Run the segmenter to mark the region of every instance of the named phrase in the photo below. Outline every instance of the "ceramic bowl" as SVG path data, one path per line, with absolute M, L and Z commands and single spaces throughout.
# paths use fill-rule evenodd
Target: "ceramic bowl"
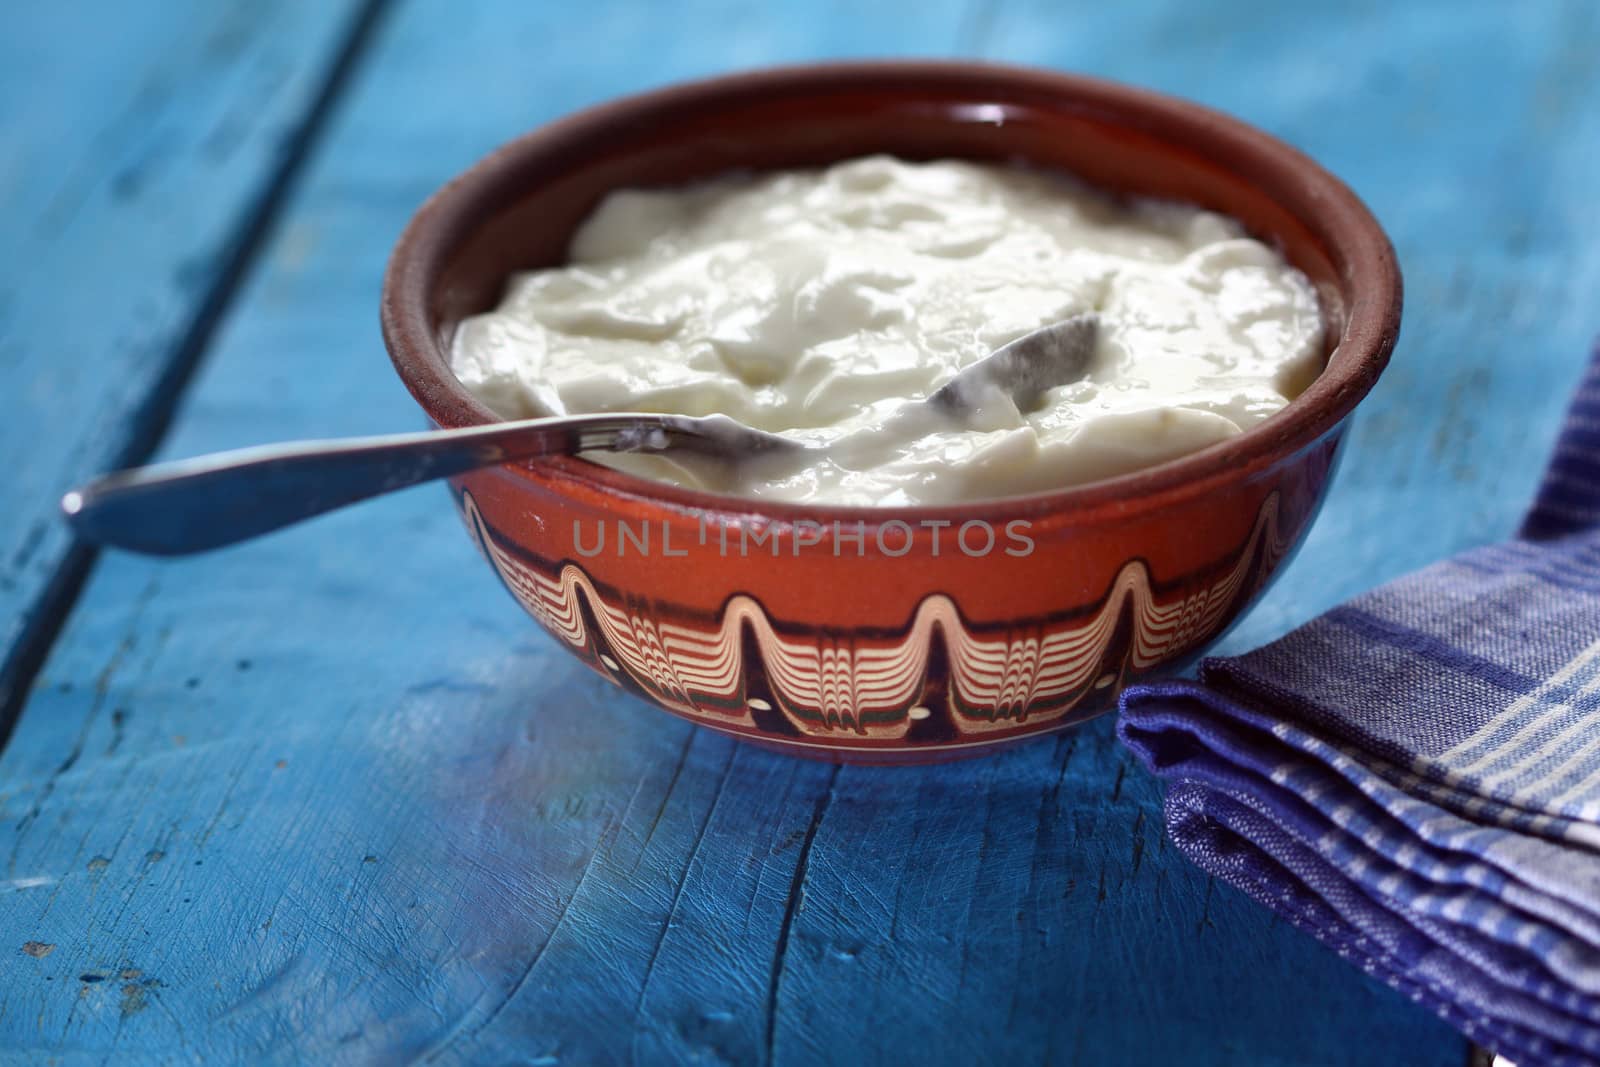
M 399 241 L 385 274 L 381 323 L 394 366 L 434 424 L 455 428 L 494 420 L 449 372 L 448 349 L 456 322 L 496 305 L 510 272 L 561 263 L 572 232 L 605 192 L 619 187 L 679 183 L 731 170 L 814 166 L 871 153 L 1018 162 L 1068 171 L 1114 192 L 1183 200 L 1228 214 L 1277 247 L 1316 283 L 1328 322 L 1326 370 L 1283 411 L 1236 438 L 1158 467 L 1080 487 L 962 506 L 883 508 L 758 504 L 642 480 L 575 457 L 479 470 L 451 482 L 469 533 L 510 592 L 555 639 L 614 684 L 692 722 L 799 754 L 862 761 L 943 759 L 1062 729 L 1113 707 L 1122 687 L 1190 663 L 1256 599 L 1306 533 L 1326 489 L 1349 415 L 1383 370 L 1399 330 L 1402 284 L 1391 246 L 1376 220 L 1344 185 L 1303 154 L 1239 121 L 1191 103 L 1103 81 L 1033 70 L 953 63 L 863 63 L 764 70 L 677 86 L 594 107 L 514 140 L 448 184 L 420 209 Z

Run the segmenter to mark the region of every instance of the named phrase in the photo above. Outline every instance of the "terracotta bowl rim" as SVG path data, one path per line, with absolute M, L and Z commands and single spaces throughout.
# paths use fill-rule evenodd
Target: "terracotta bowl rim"
M 1342 329 L 1325 369 L 1304 392 L 1278 413 L 1233 438 L 1159 465 L 1083 485 L 966 503 L 885 507 L 783 503 L 711 493 L 648 480 L 576 457 L 554 457 L 499 469 L 526 480 L 533 473 L 559 486 L 597 490 L 606 497 L 681 513 L 758 517 L 783 522 L 851 520 L 876 523 L 909 518 L 964 520 L 1067 514 L 1083 520 L 1107 513 L 1123 516 L 1191 497 L 1256 473 L 1332 433 L 1369 392 L 1386 366 L 1398 336 L 1402 305 L 1402 277 L 1390 240 L 1368 208 L 1347 186 L 1304 153 L 1239 119 L 1188 100 L 1094 77 L 1012 65 L 962 61 L 872 60 L 777 66 L 678 83 L 585 108 L 508 141 L 440 188 L 416 211 L 392 250 L 381 289 L 381 330 L 396 372 L 433 422 L 447 428 L 493 423 L 500 419 L 455 378 L 446 352 L 428 323 L 431 276 L 520 171 L 539 160 L 558 156 L 604 132 L 740 96 L 934 84 L 945 93 L 970 92 L 975 99 L 1009 89 L 1062 100 L 1080 111 L 1195 150 L 1236 175 L 1249 166 L 1246 179 L 1297 218 L 1343 260 Z

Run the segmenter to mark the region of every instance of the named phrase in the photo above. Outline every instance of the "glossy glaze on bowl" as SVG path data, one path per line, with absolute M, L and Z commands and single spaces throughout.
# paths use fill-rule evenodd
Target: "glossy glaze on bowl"
M 444 427 L 493 421 L 448 371 L 449 335 L 460 318 L 494 306 L 511 271 L 559 263 L 573 229 L 610 188 L 679 182 L 731 170 L 817 165 L 879 151 L 919 160 L 953 156 L 1063 168 L 1113 191 L 1181 199 L 1232 215 L 1278 246 L 1318 287 L 1329 324 L 1329 368 L 1286 410 L 1235 439 L 1159 467 L 1075 489 L 963 506 L 881 509 L 756 504 L 643 481 L 577 458 L 509 466 L 456 478 L 453 491 L 472 535 L 511 592 L 547 630 L 614 682 L 694 721 L 803 754 L 873 760 L 951 757 L 1067 725 L 1112 707 L 1122 685 L 1191 660 L 1254 599 L 1302 537 L 1325 491 L 1347 415 L 1380 374 L 1398 334 L 1401 282 L 1387 238 L 1353 193 L 1302 155 L 1246 125 L 1191 104 L 1117 85 L 1043 72 L 963 64 L 840 64 L 760 72 L 672 88 L 591 109 L 513 142 L 446 187 L 420 210 L 392 257 L 383 296 L 383 330 L 398 371 L 431 418 Z M 1024 523 L 1032 552 L 1007 555 L 1005 530 Z M 970 556 L 953 536 L 970 521 L 969 549 L 995 530 L 996 547 Z M 863 540 L 804 542 L 837 523 Z

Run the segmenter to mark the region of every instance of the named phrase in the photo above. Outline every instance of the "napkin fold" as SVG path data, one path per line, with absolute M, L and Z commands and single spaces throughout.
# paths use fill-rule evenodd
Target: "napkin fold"
M 1356 598 L 1254 653 L 1203 662 L 1198 679 L 1132 687 L 1123 695 L 1118 733 L 1148 768 L 1169 781 L 1164 814 L 1175 846 L 1207 872 L 1243 890 L 1366 971 L 1429 1007 L 1479 1043 L 1523 1064 L 1600 1064 L 1600 356 L 1597 349 L 1572 404 L 1538 497 L 1515 540 L 1470 551 Z

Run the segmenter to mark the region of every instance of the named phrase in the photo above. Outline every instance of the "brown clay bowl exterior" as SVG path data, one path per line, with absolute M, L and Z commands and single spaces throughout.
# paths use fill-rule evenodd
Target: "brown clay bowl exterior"
M 421 208 L 393 251 L 382 296 L 383 333 L 398 372 L 434 423 L 452 428 L 494 421 L 448 370 L 448 342 L 459 319 L 494 306 L 511 271 L 561 263 L 572 231 L 605 192 L 618 187 L 678 183 L 731 170 L 810 166 L 881 151 L 912 159 L 960 157 L 1064 169 L 1112 191 L 1190 201 L 1231 215 L 1277 246 L 1317 284 L 1329 323 L 1325 372 L 1288 408 L 1239 437 L 1153 469 L 1077 488 L 956 507 L 884 508 L 761 505 L 647 482 L 574 457 L 509 465 L 454 478 L 452 491 L 472 536 L 509 590 L 558 642 L 617 685 L 693 722 L 801 755 L 857 761 L 930 760 L 986 751 L 996 745 L 1058 730 L 1112 708 L 1122 687 L 1192 662 L 1260 593 L 1304 535 L 1325 492 L 1348 416 L 1383 370 L 1398 334 L 1402 284 L 1391 246 L 1378 224 L 1347 187 L 1297 151 L 1238 121 L 1190 103 L 1103 81 L 1003 66 L 919 62 L 839 64 L 759 71 L 673 87 L 589 109 L 512 141 L 443 188 Z

